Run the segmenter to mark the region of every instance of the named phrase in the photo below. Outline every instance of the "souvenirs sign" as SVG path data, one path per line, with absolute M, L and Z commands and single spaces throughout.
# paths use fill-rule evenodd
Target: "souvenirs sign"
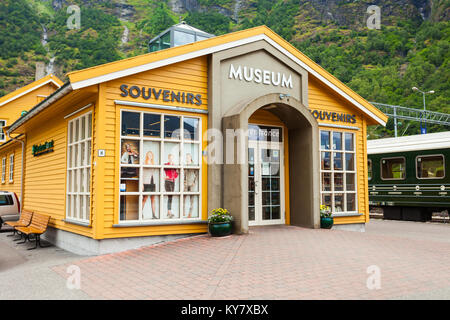
M 186 104 L 193 104 L 199 106 L 203 103 L 201 94 L 196 94 L 188 92 L 184 92 L 151 88 L 136 86 L 132 86 L 130 87 L 123 83 L 120 87 L 122 97 L 127 97 L 129 96 L 136 99 L 141 97 L 146 100 L 151 98 L 155 100 L 161 100 L 165 102 L 176 102 Z
M 326 120 L 334 122 L 342 122 L 346 123 L 355 124 L 356 122 L 356 116 L 354 115 L 343 113 L 318 110 L 311 110 L 311 113 L 316 120 Z

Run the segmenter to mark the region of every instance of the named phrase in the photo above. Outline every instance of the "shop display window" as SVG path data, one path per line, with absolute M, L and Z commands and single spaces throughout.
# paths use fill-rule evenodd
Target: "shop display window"
M 120 163 L 121 170 L 120 177 L 120 221 L 147 222 L 154 222 L 170 220 L 197 219 L 201 216 L 201 143 L 200 139 L 201 125 L 201 119 L 194 117 L 122 110 L 122 128 L 135 127 L 136 119 L 139 119 L 139 126 L 132 131 L 140 133 L 136 137 L 129 134 L 124 135 L 122 129 Z

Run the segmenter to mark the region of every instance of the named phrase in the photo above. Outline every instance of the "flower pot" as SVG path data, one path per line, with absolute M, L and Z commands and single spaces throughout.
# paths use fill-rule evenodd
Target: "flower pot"
M 321 217 L 320 222 L 321 229 L 322 228 L 327 229 L 331 229 L 333 225 L 334 222 L 333 217 Z
M 230 222 L 220 222 L 215 223 L 209 223 L 209 231 L 212 237 L 213 236 L 218 237 L 230 235 L 232 232 L 232 223 Z

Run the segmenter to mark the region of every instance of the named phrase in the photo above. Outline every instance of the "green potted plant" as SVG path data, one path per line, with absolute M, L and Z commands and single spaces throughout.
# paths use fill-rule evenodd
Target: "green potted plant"
M 325 205 L 321 205 L 320 208 L 320 224 L 321 228 L 327 229 L 331 229 L 333 225 L 334 221 L 332 216 L 331 215 L 331 208 Z
M 208 225 L 211 236 L 217 236 L 217 237 L 230 235 L 232 231 L 232 224 L 233 218 L 227 209 L 218 208 L 213 210 L 212 210 L 211 214 L 208 219 Z

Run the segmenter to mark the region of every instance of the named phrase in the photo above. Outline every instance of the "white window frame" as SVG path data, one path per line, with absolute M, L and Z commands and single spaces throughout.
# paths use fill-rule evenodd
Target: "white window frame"
M 178 224 L 181 222 L 189 222 L 202 221 L 202 214 L 203 210 L 202 197 L 202 133 L 203 118 L 201 116 L 193 115 L 175 114 L 175 113 L 139 111 L 130 109 L 120 109 L 120 141 L 119 145 L 122 146 L 122 139 L 139 141 L 140 152 L 139 156 L 142 160 L 143 145 L 144 141 L 160 142 L 160 160 L 158 165 L 144 165 L 141 160 L 139 164 L 121 164 L 121 152 L 118 152 L 118 161 L 120 165 L 119 174 L 119 185 L 121 178 L 121 167 L 132 167 L 139 168 L 139 192 L 122 192 L 119 188 L 118 205 L 118 220 L 120 225 L 135 224 L 167 224 L 171 222 Z M 160 132 L 160 137 L 156 137 L 144 136 L 144 132 L 143 127 L 145 114 L 151 114 L 161 116 L 175 116 L 180 117 L 180 139 L 164 138 L 164 120 L 161 121 Z M 164 160 L 164 143 L 178 143 L 180 146 L 180 153 L 179 164 L 169 167 L 179 170 L 179 191 L 169 192 L 164 191 Z M 139 196 L 139 207 L 138 220 L 120 220 L 120 214 L 121 209 L 120 200 L 121 196 L 126 196 L 129 195 L 135 195 Z M 139 136 L 122 136 L 122 130 L 123 112 L 130 112 L 140 114 L 140 121 Z M 159 169 L 160 173 L 159 184 L 160 182 L 159 191 L 151 192 L 145 192 L 141 190 L 144 168 L 152 168 Z M 159 197 L 159 219 L 143 219 L 142 201 L 144 195 L 154 195 Z M 179 218 L 163 218 L 164 198 L 166 195 L 179 196 Z M 184 166 L 182 163 L 185 143 L 198 144 L 198 156 L 199 164 L 195 166 Z M 193 169 L 198 170 L 198 192 L 188 192 L 184 191 L 184 169 Z M 198 141 L 189 140 L 184 138 L 184 118 L 193 118 L 198 119 Z M 184 196 L 198 196 L 198 217 L 184 218 Z
M 321 129 L 319 135 L 320 157 L 320 203 L 323 204 L 323 195 L 331 195 L 331 211 L 334 216 L 353 214 L 358 214 L 358 183 L 357 185 L 358 177 L 357 172 L 356 133 L 348 131 Z M 323 191 L 322 180 L 322 173 L 331 173 L 331 191 Z M 343 191 L 335 190 L 334 181 L 334 177 L 335 173 L 343 173 Z M 334 152 L 342 153 L 343 156 L 342 161 L 343 170 L 334 170 Z M 330 132 L 330 149 L 323 149 L 321 142 L 321 132 Z M 331 170 L 322 170 L 322 152 L 330 152 L 330 166 Z M 333 134 L 334 132 L 342 134 L 342 150 L 334 149 L 333 140 Z M 335 194 L 343 194 L 343 211 L 335 211 Z M 355 194 L 355 211 L 347 211 L 347 194 Z M 353 134 L 353 151 L 349 151 L 345 150 L 345 134 Z M 354 181 L 355 191 L 346 191 L 347 181 L 347 173 L 354 174 Z M 346 154 L 353 154 L 354 162 L 354 170 L 346 170 Z
M 14 179 L 14 154 L 11 154 L 9 157 L 10 162 L 9 167 L 9 182 L 12 183 Z
M 0 142 L 2 142 L 6 141 L 6 137 L 4 131 L 3 133 L 3 128 L 7 125 L 7 121 L 2 119 L 0 119 Z
M 285 177 L 284 140 L 280 139 L 280 142 L 251 140 L 248 141 L 248 148 L 253 148 L 255 153 L 254 160 L 254 173 L 253 178 L 255 182 L 254 198 L 254 205 L 252 206 L 255 210 L 255 220 L 249 220 L 249 226 L 277 224 L 285 224 L 286 211 L 285 210 Z M 261 161 L 261 149 L 278 149 L 280 156 L 280 178 L 280 185 L 279 189 L 280 197 L 280 218 L 278 219 L 263 220 L 263 216 L 262 193 L 263 195 L 262 186 Z M 262 125 L 268 127 L 280 128 L 284 134 L 284 127 L 268 125 Z M 247 196 L 249 198 L 250 189 Z
M 5 183 L 6 177 L 6 157 L 3 157 L 2 160 L 2 173 L 1 177 L 2 183 Z
M 92 159 L 92 137 L 93 117 L 92 112 L 87 112 L 69 121 L 67 125 L 67 157 L 66 190 L 66 220 L 86 223 L 90 223 L 91 197 L 91 181 L 92 171 L 91 167 Z M 83 120 L 85 121 L 84 138 L 82 136 L 81 124 Z M 84 143 L 84 162 L 80 152 Z M 79 124 L 78 137 L 76 137 L 76 126 L 77 120 Z M 89 127 L 89 118 L 91 127 Z M 73 152 L 76 148 L 77 152 Z M 73 203 L 77 204 L 74 207 Z

